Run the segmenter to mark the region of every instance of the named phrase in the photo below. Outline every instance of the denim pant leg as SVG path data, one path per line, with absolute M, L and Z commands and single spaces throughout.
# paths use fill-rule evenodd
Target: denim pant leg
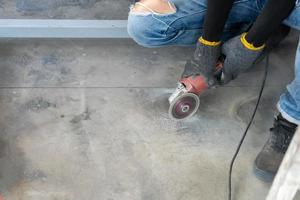
M 296 53 L 295 66 L 295 79 L 287 86 L 287 90 L 281 95 L 279 102 L 277 105 L 278 109 L 283 116 L 285 118 L 291 122 L 295 123 L 296 124 L 300 124 L 300 40 L 298 43 L 298 48 Z M 300 30 L 300 3 L 298 0 L 296 6 L 294 10 L 290 15 L 284 22 L 287 25 L 297 29 Z
M 128 34 L 139 44 L 146 47 L 156 47 L 170 45 L 179 45 L 183 46 L 196 44 L 197 40 L 202 34 L 202 29 L 206 8 L 206 0 L 169 0 L 174 6 L 176 8 L 176 12 L 168 14 L 161 14 L 150 11 L 145 13 L 135 13 L 130 11 L 128 19 Z M 257 2 L 259 0 L 235 0 L 234 4 L 226 24 L 222 39 L 226 40 L 242 32 L 244 23 L 249 23 L 253 22 L 259 13 L 260 9 Z

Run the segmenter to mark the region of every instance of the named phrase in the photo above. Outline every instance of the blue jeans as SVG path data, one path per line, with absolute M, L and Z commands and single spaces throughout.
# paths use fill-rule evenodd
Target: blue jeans
M 175 45 L 186 46 L 195 45 L 198 39 L 202 34 L 202 28 L 206 7 L 206 0 L 169 0 L 169 1 L 177 11 L 167 14 L 159 14 L 151 10 L 145 13 L 137 13 L 130 11 L 128 19 L 128 34 L 139 44 L 146 47 L 157 47 L 169 45 Z M 224 41 L 245 31 L 248 27 L 248 25 L 253 23 L 263 8 L 267 0 L 235 0 L 224 29 L 222 39 Z M 295 64 L 295 80 L 287 86 L 287 90 L 281 95 L 280 100 L 277 107 L 283 116 L 288 120 L 296 124 L 300 124 L 300 41 L 299 43 Z M 296 6 L 288 18 L 283 23 L 296 29 L 300 30 L 300 0 L 297 0 Z

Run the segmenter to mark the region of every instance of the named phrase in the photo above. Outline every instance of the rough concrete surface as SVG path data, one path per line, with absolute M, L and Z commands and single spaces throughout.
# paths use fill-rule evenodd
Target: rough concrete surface
M 209 91 L 201 96 L 201 107 L 194 118 L 180 122 L 170 120 L 167 113 L 168 107 L 167 98 L 173 90 L 183 67 L 184 61 L 192 54 L 193 48 L 172 47 L 156 49 L 148 49 L 138 46 L 129 40 L 1 40 L 0 45 L 0 192 L 6 200 L 71 200 L 75 199 L 96 200 L 226 200 L 228 167 L 231 158 L 252 111 L 261 82 L 263 63 L 243 75 L 227 86 Z M 268 136 L 268 129 L 272 124 L 272 117 L 276 112 L 275 105 L 286 84 L 293 79 L 293 61 L 297 41 L 295 32 L 271 53 L 270 71 L 264 95 L 253 126 L 250 131 L 234 169 L 234 200 L 264 200 L 270 185 L 257 179 L 252 172 L 253 161 Z
M 108 19 L 115 20 L 122 19 L 126 19 L 128 14 L 130 4 L 134 1 L 132 0 L 69 0 L 0 0 L 0 18 L 14 18 L 39 19 L 103 19 L 101 20 Z

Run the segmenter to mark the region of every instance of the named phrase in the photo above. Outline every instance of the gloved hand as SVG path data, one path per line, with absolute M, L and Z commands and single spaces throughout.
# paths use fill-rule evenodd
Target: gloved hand
M 203 75 L 207 80 L 207 82 L 209 86 L 213 86 L 215 84 L 214 75 L 215 70 L 217 61 L 221 54 L 221 47 L 220 42 L 210 42 L 205 40 L 201 37 L 198 41 L 196 49 L 193 56 L 190 60 L 187 61 L 184 71 L 181 77 L 184 78 L 197 75 Z
M 255 47 L 251 44 L 245 39 L 246 33 L 243 33 L 243 34 L 235 37 L 229 40 L 225 43 L 223 44 L 222 49 L 222 54 L 224 54 L 226 58 L 223 67 L 223 75 L 224 77 L 223 84 L 225 84 L 234 79 L 241 73 L 252 67 L 253 65 L 263 52 L 265 45 L 264 45 L 260 47 Z

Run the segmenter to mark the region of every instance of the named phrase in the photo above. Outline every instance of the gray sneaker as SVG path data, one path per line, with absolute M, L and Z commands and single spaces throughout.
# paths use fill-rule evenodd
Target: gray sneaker
M 263 148 L 256 158 L 254 165 L 254 172 L 258 178 L 264 181 L 271 182 L 276 174 L 283 158 L 285 153 L 287 150 L 291 140 L 296 130 L 297 125 L 290 122 L 283 118 L 280 113 L 275 119 L 273 128 L 270 129 L 270 136 Z

